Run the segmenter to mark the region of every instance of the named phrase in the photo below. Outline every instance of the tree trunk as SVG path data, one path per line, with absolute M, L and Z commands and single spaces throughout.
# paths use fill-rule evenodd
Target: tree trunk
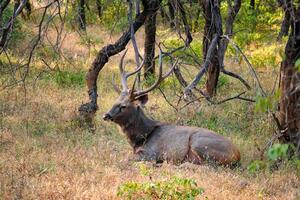
M 279 115 L 279 121 L 281 126 L 281 130 L 282 136 L 278 139 L 283 143 L 293 144 L 296 148 L 298 155 L 300 152 L 300 89 L 300 76 L 299 67 L 297 70 L 296 61 L 300 59 L 300 2 L 298 8 L 293 6 L 292 10 L 294 11 L 295 15 L 294 17 L 295 21 L 291 21 L 294 26 L 289 37 L 285 50 L 285 59 L 282 61 L 280 71 L 280 86 L 279 86 L 281 93 Z
M 255 9 L 255 0 L 250 0 L 250 7 L 251 9 Z
M 168 5 L 170 17 L 170 27 L 173 28 L 175 27 L 175 9 L 174 5 L 175 7 L 173 0 L 168 0 Z
M 99 19 L 100 18 L 102 17 L 102 13 L 103 12 L 102 8 L 103 10 L 101 0 L 96 0 L 96 5 Z
M 281 40 L 283 36 L 287 36 L 288 35 L 291 24 L 291 15 L 289 10 L 291 9 L 291 0 L 286 0 L 286 1 L 281 3 L 281 5 L 284 11 L 284 18 L 281 25 L 280 31 L 278 35 L 278 40 Z
M 78 5 L 78 17 L 79 29 L 84 30 L 85 32 L 86 28 L 86 24 L 85 9 L 85 0 L 79 0 Z
M 155 72 L 155 60 L 154 62 L 155 51 L 156 31 L 156 13 L 152 13 L 154 14 L 148 16 L 145 22 L 145 35 L 144 52 L 145 56 L 144 69 L 144 77 L 146 78 L 153 75 Z
M 220 28 L 215 22 L 213 16 L 213 8 L 215 3 L 214 1 L 206 0 L 202 0 L 202 4 L 205 20 L 204 32 L 203 39 L 203 57 L 205 61 L 207 54 L 207 53 L 213 37 L 216 34 L 221 35 L 221 33 L 218 33 Z M 206 91 L 209 97 L 212 97 L 215 93 L 218 81 L 219 74 L 220 72 L 220 68 L 218 59 L 217 54 L 218 48 L 216 48 L 212 54 L 213 55 L 208 68 L 207 72 Z M 219 14 L 221 13 L 216 13 Z

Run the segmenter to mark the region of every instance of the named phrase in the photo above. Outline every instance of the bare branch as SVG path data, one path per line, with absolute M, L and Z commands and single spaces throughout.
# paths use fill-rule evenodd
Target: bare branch
M 185 88 L 184 93 L 186 97 L 191 95 L 192 88 L 193 90 L 200 81 L 205 72 L 207 71 L 214 52 L 216 48 L 219 38 L 220 37 L 216 34 L 213 39 L 209 47 L 205 61 L 202 68 L 201 69 L 192 82 Z
M 253 67 L 250 62 L 246 56 L 237 44 L 233 41 L 226 35 L 221 36 L 225 38 L 233 45 L 233 46 L 242 56 L 248 67 L 257 84 L 258 87 L 263 96 L 267 95 L 266 94 L 263 88 L 262 87 L 262 86 L 258 77 Z

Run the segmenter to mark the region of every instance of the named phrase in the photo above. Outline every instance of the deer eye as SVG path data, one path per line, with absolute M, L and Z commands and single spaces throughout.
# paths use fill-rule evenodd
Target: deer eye
M 120 111 L 122 112 L 128 107 L 126 105 L 120 105 Z

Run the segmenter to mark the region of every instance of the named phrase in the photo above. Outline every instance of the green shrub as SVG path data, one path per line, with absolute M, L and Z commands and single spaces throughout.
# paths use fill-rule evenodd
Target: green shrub
M 81 87 L 85 85 L 85 73 L 82 71 L 77 72 L 65 71 L 56 71 L 53 75 L 54 80 L 56 84 L 62 87 L 74 87 L 78 86 Z
M 268 165 L 264 162 L 260 160 L 255 160 L 251 162 L 247 167 L 247 171 L 252 174 L 256 173 L 266 168 L 267 166 Z
M 259 94 L 256 98 L 255 109 L 256 112 L 260 112 L 264 113 L 268 111 L 276 111 L 277 109 L 278 104 L 280 96 L 280 90 L 278 90 L 272 95 L 271 95 L 264 97 L 260 95 Z
M 275 161 L 287 158 L 289 146 L 288 144 L 275 144 L 270 148 L 269 149 L 267 153 L 267 155 L 270 160 Z
M 184 200 L 188 199 L 192 200 L 203 193 L 205 191 L 201 188 L 199 188 L 194 180 L 176 177 L 174 177 L 167 181 L 162 181 L 146 183 L 128 182 L 123 184 L 118 187 L 117 196 L 127 199 L 173 199 Z

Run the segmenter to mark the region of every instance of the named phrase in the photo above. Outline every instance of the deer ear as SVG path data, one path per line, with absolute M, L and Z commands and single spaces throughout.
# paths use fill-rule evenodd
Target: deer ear
M 148 101 L 148 94 L 143 94 L 145 95 L 139 96 L 137 99 L 136 97 L 137 102 L 138 100 L 143 107 Z

